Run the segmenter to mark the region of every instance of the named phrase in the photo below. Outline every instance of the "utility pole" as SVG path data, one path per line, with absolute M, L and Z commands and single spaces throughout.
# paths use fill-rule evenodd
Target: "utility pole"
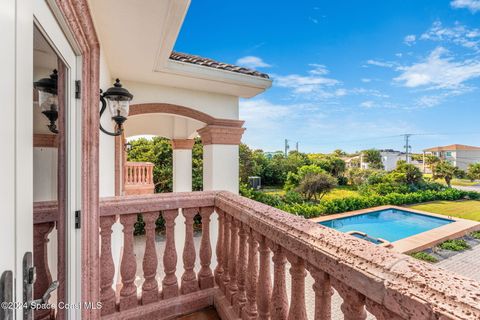
M 405 147 L 404 145 L 406 152 L 406 162 L 409 163 L 410 163 L 410 159 L 409 154 L 411 147 L 409 143 L 409 138 L 413 135 L 411 134 L 406 134 L 404 135 L 405 139 Z
M 296 145 L 296 152 L 299 152 L 299 143 L 297 140 Z
M 288 139 L 285 139 L 285 157 L 289 156 L 288 155 L 289 148 Z

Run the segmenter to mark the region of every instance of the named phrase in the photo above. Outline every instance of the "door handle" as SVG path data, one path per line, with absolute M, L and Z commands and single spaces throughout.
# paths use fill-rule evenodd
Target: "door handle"
M 0 309 L 0 320 L 13 320 L 13 309 L 14 311 L 13 304 L 13 271 L 4 271 L 0 279 L 0 301 L 2 305 Z

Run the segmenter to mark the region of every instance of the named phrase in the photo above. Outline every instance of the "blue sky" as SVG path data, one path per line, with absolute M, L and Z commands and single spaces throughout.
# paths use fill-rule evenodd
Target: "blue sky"
M 240 117 L 247 121 L 243 141 L 253 147 L 271 151 L 283 149 L 284 138 L 289 139 L 292 147 L 299 141 L 300 150 L 306 152 L 327 152 L 340 148 L 351 152 L 373 147 L 401 149 L 404 144 L 402 134 L 412 133 L 411 143 L 414 151 L 433 146 L 456 143 L 480 145 L 480 0 L 422 0 L 332 1 L 255 1 L 193 0 L 175 48 L 179 51 L 196 54 L 257 69 L 270 75 L 274 80 L 272 89 L 254 98 L 240 101 Z

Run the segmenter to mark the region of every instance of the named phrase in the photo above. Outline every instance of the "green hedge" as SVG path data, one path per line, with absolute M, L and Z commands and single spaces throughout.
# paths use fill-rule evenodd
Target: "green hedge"
M 324 200 L 317 204 L 311 203 L 288 203 L 278 196 L 273 196 L 264 194 L 260 196 L 257 191 L 249 195 L 253 199 L 271 205 L 288 212 L 308 218 L 312 218 L 320 216 L 357 210 L 384 205 L 407 205 L 431 201 L 444 200 L 476 199 L 480 199 L 480 193 L 464 191 L 450 188 L 441 191 L 429 190 L 420 191 L 409 193 L 391 193 L 383 196 L 377 195 L 358 197 L 348 197 L 340 199 Z

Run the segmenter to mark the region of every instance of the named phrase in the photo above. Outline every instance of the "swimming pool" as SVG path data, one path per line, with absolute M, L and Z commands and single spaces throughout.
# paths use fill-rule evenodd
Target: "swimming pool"
M 321 225 L 335 229 L 342 232 L 360 231 L 372 238 L 380 238 L 392 242 L 421 233 L 453 222 L 455 220 L 441 218 L 408 211 L 390 208 L 347 217 L 319 222 Z

